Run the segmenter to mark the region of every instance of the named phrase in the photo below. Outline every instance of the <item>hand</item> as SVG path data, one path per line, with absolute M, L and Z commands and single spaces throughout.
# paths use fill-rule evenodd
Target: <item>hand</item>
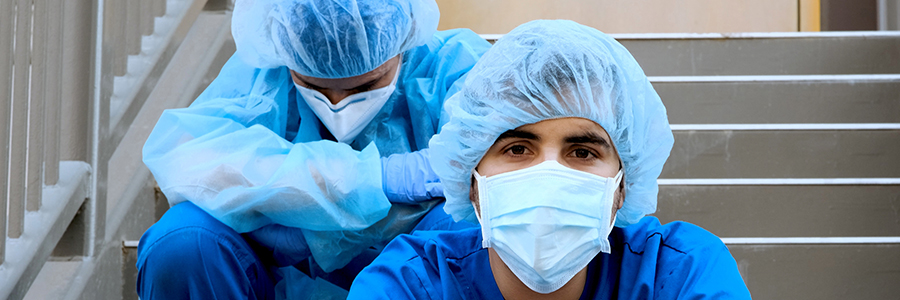
M 382 171 L 383 189 L 389 201 L 397 203 L 407 203 L 411 204 L 429 200 L 438 197 L 443 197 L 443 188 L 438 177 L 432 170 L 429 161 L 429 149 L 423 149 L 418 151 L 408 153 L 396 154 L 382 158 Z

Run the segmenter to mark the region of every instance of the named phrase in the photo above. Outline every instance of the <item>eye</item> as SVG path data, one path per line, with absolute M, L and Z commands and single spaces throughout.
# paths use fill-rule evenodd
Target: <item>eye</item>
M 525 154 L 527 149 L 525 146 L 521 145 L 515 145 L 511 147 L 510 147 L 507 151 L 512 154 L 517 155 L 521 155 Z
M 311 84 L 301 80 L 295 80 L 294 82 L 298 85 L 305 88 L 312 90 L 318 91 L 322 92 L 321 91 L 325 89 L 321 87 L 313 84 Z
M 529 145 L 522 143 L 513 143 L 504 147 L 500 153 L 505 156 L 512 159 L 518 159 L 526 157 L 534 153 L 529 147 Z
M 577 158 L 584 159 L 596 158 L 597 156 L 589 150 L 582 148 L 578 148 L 580 149 L 575 149 L 572 153 L 573 156 Z
M 374 84 L 369 84 L 354 88 L 352 91 L 352 93 L 360 93 L 372 90 L 372 88 Z

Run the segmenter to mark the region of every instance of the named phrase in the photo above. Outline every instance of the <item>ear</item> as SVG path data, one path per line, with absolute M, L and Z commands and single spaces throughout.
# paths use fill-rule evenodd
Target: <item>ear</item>
M 480 208 L 477 190 L 478 186 L 477 187 L 477 182 L 474 177 L 473 175 L 470 179 L 471 184 L 470 185 L 469 198 L 474 208 L 476 214 L 480 214 Z
M 616 190 L 614 196 L 614 204 L 613 204 L 616 209 L 617 210 L 622 208 L 624 204 L 625 194 L 625 180 L 624 175 L 619 186 Z

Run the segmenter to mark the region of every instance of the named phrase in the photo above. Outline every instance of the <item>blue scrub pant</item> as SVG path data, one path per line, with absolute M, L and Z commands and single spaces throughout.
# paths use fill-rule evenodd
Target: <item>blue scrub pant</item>
M 274 288 L 275 284 L 274 269 L 265 266 L 246 240 L 238 233 L 190 202 L 184 202 L 170 208 L 157 223 L 150 227 L 141 238 L 138 249 L 138 257 L 137 294 L 142 299 L 274 299 Z
M 140 298 L 145 300 L 158 299 L 275 299 L 275 285 L 280 279 L 274 258 L 266 256 L 265 248 L 220 222 L 192 203 L 184 202 L 170 208 L 161 219 L 144 233 L 139 243 L 137 264 L 138 272 L 136 288 Z M 467 222 L 453 222 L 452 218 L 443 211 L 443 202 L 424 216 L 413 230 L 453 230 L 476 226 Z M 346 289 L 359 271 L 373 260 L 378 253 L 370 251 L 360 255 L 344 268 L 321 277 Z M 310 273 L 308 260 L 294 265 L 306 273 Z

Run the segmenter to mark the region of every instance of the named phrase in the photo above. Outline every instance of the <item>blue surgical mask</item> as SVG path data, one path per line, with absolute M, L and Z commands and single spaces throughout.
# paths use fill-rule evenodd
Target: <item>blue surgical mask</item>
M 479 218 L 483 236 L 483 247 L 494 249 L 501 259 L 520 280 L 533 291 L 546 294 L 558 290 L 584 268 L 600 252 L 610 253 L 609 237 L 614 219 L 611 213 L 615 192 L 623 176 L 621 169 L 613 179 L 565 167 L 556 161 L 546 161 L 532 167 L 486 177 L 474 172 L 477 188 L 480 210 Z
M 340 142 L 347 144 L 351 143 L 374 118 L 390 98 L 395 90 L 400 72 L 400 65 L 399 63 L 394 77 L 391 83 L 384 87 L 347 96 L 336 104 L 332 104 L 327 97 L 320 92 L 299 85 L 294 83 L 301 97 L 319 118 L 333 136 Z

